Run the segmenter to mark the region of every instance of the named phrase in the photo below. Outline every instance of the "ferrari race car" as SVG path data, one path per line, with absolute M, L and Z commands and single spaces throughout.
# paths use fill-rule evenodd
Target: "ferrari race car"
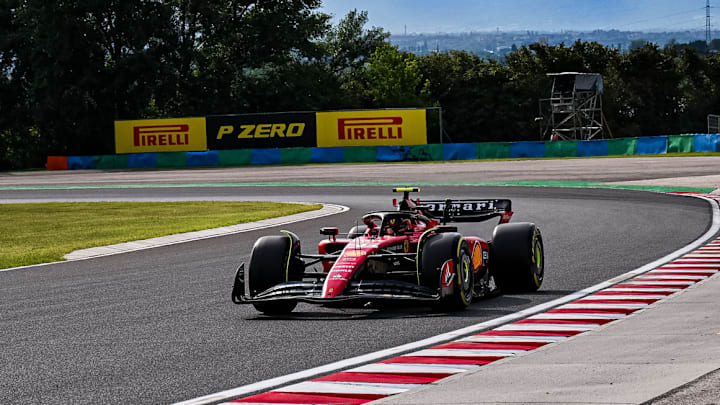
M 534 223 L 508 223 L 512 217 L 511 200 L 505 199 L 423 201 L 410 199 L 410 192 L 419 192 L 420 188 L 397 188 L 392 191 L 404 193 L 401 201 L 393 200 L 396 210 L 372 212 L 362 216 L 362 224 L 353 227 L 345 237 L 339 237 L 339 228 L 321 228 L 320 233 L 329 237 L 319 242 L 317 255 L 302 253 L 299 238 L 291 232 L 282 231 L 282 235 L 260 237 L 253 246 L 248 267 L 243 263 L 235 274 L 231 300 L 237 304 L 252 304 L 259 311 L 272 316 L 291 312 L 299 302 L 336 306 L 345 306 L 392 301 L 421 301 L 450 310 L 463 309 L 475 299 L 500 291 L 536 291 L 542 284 L 544 273 L 544 250 L 541 232 Z M 452 223 L 485 221 L 499 216 L 499 223 L 494 229 L 492 241 L 487 241 L 477 236 L 462 236 Z

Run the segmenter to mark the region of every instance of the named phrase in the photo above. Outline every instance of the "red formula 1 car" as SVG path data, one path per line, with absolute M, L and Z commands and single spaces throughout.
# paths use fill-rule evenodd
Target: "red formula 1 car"
M 284 230 L 282 235 L 260 237 L 252 248 L 249 265 L 242 264 L 235 274 L 232 299 L 237 304 L 253 304 L 257 310 L 267 314 L 281 314 L 291 312 L 298 302 L 342 306 L 397 300 L 423 301 L 452 309 L 464 309 L 476 298 L 493 293 L 499 289 L 505 291 L 535 291 L 540 287 L 544 274 L 544 252 L 540 229 L 533 223 L 508 223 L 512 215 L 511 201 L 505 199 L 423 201 L 410 199 L 409 192 L 420 192 L 419 188 L 395 188 L 404 195 L 400 202 L 392 201 L 398 210 L 373 212 L 362 216 L 362 224 L 352 228 L 345 239 L 338 237 L 339 228 L 321 228 L 320 233 L 329 237 L 318 244 L 318 254 L 303 254 L 298 236 Z M 500 217 L 500 223 L 495 228 L 491 242 L 475 236 L 463 236 L 449 223 L 478 222 Z M 320 269 L 313 269 L 314 265 L 320 265 Z

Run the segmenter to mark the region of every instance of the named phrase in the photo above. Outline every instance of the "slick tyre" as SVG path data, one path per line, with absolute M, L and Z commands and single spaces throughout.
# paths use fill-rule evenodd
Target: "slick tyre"
M 253 297 L 271 287 L 298 278 L 292 266 L 291 239 L 288 235 L 265 236 L 258 239 L 253 247 L 246 276 L 250 294 Z M 294 301 L 271 301 L 254 303 L 254 307 L 259 311 L 269 315 L 279 315 L 291 312 L 298 303 Z
M 471 304 L 473 298 L 474 280 L 474 273 L 468 245 L 461 235 L 456 233 L 443 233 L 431 237 L 422 247 L 419 258 L 420 262 L 418 276 L 420 285 L 439 290 L 441 294 L 440 308 L 446 310 L 462 310 Z
M 493 233 L 491 256 L 491 271 L 499 288 L 505 292 L 533 292 L 540 288 L 544 277 L 544 247 L 541 233 L 535 224 L 529 223 L 498 224 Z

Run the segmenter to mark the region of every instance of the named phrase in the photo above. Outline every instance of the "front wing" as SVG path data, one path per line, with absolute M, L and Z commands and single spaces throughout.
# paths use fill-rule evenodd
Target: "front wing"
M 232 295 L 233 302 L 237 304 L 249 304 L 263 302 L 287 300 L 317 304 L 326 304 L 360 302 L 400 301 L 426 301 L 431 302 L 440 300 L 440 294 L 435 290 L 415 284 L 397 280 L 366 280 L 350 281 L 341 295 L 333 298 L 322 298 L 323 283 L 319 281 L 291 281 L 278 284 L 256 295 L 251 297 L 244 294 L 243 266 L 236 273 Z

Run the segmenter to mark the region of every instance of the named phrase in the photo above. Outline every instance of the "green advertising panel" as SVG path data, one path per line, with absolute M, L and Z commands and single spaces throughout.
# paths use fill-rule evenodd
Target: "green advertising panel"
M 219 150 L 218 153 L 218 166 L 239 166 L 250 165 L 251 161 L 251 150 Z
M 356 163 L 373 162 L 377 161 L 377 148 L 373 146 L 362 147 L 344 147 L 344 156 L 345 162 L 350 163 Z
M 120 154 L 118 155 L 100 155 L 94 157 L 95 161 L 95 165 L 96 169 L 103 170 L 124 169 L 128 169 L 128 154 Z
M 693 152 L 694 135 L 668 135 L 668 153 L 684 153 Z
M 637 138 L 619 138 L 617 139 L 611 139 L 607 140 L 608 144 L 608 156 L 619 155 L 634 155 L 636 151 L 637 147 Z
M 485 143 L 477 143 L 477 155 L 478 159 L 504 159 L 510 157 L 510 153 L 511 147 L 509 142 L 489 142 Z
M 186 152 L 161 152 L 157 154 L 157 168 L 168 168 L 187 167 L 187 157 Z
M 562 140 L 564 141 L 545 142 L 545 157 L 573 157 L 577 156 L 577 140 Z
M 312 162 L 312 148 L 288 148 L 286 149 L 281 149 L 281 160 L 283 164 L 306 164 Z

